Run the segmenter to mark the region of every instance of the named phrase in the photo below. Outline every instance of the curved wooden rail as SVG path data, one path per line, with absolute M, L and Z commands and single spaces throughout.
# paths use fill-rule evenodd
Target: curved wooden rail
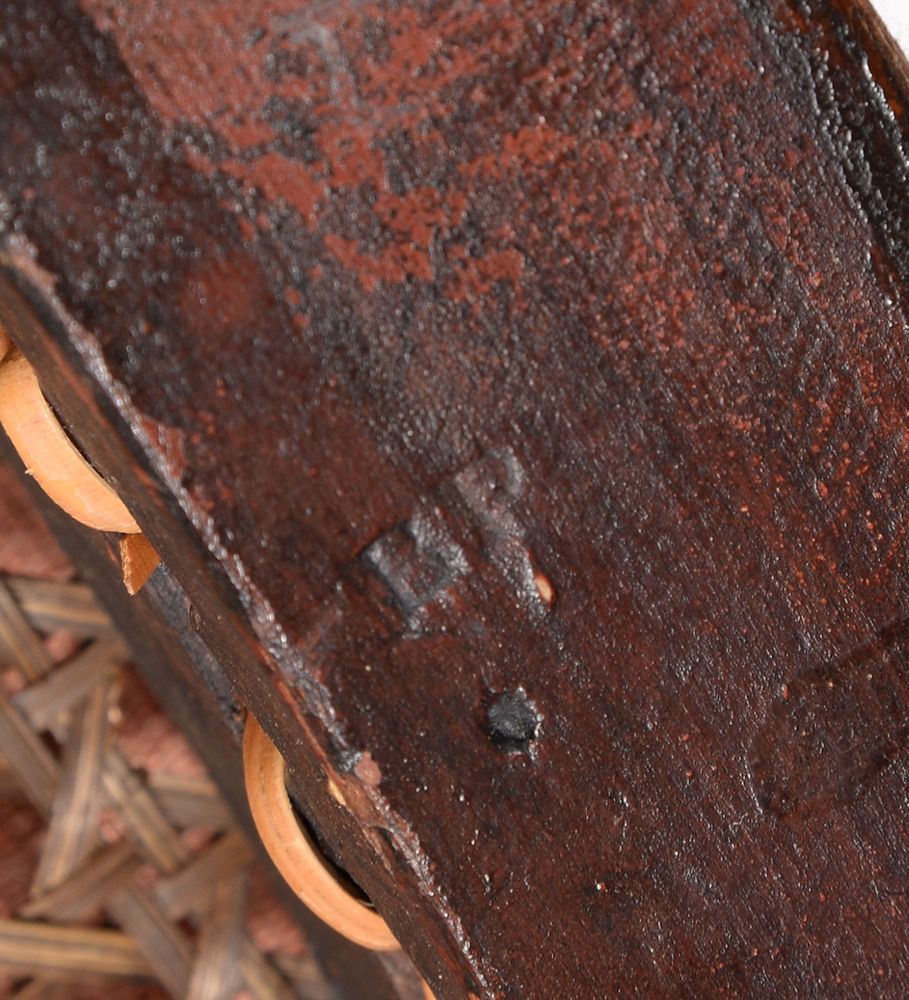
M 276 867 L 300 899 L 321 919 L 339 933 L 361 946 L 378 951 L 397 950 L 400 946 L 384 920 L 350 893 L 339 881 L 317 846 L 296 819 L 285 786 L 285 771 L 283 758 L 253 715 L 248 714 L 243 743 L 243 758 L 246 789 L 251 811 L 261 839 Z
M 139 527 L 117 494 L 84 458 L 64 430 L 42 393 L 35 373 L 28 361 L 12 348 L 0 362 L 0 422 L 29 472 L 52 500 L 75 519 L 88 526 L 99 530 L 130 534 L 139 532 Z

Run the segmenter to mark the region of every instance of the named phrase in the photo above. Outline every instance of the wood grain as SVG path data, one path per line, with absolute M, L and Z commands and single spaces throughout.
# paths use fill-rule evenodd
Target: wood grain
M 237 831 L 232 831 L 220 839 L 202 855 L 172 875 L 161 878 L 155 888 L 155 895 L 164 910 L 171 919 L 182 919 L 201 905 L 208 905 L 210 901 L 205 893 L 199 890 L 229 882 L 243 869 L 248 866 L 252 856 L 250 847 L 245 837 Z
M 60 778 L 60 767 L 43 741 L 29 726 L 19 712 L 0 693 L 0 750 L 21 789 L 25 791 L 31 802 L 43 812 L 49 813 L 52 807 L 55 791 Z
M 11 577 L 2 582 L 9 589 L 27 620 L 34 629 L 48 634 L 63 629 L 80 636 L 113 636 L 116 630 L 88 587 L 83 584 L 59 582 L 18 577 Z M 8 604 L 3 602 L 4 611 L 8 609 Z
M 210 907 L 202 922 L 198 955 L 193 968 L 186 1000 L 216 1000 L 233 995 L 239 983 L 240 970 L 236 958 L 244 937 L 244 920 L 248 870 L 238 872 L 216 881 Z
M 31 627 L 29 621 L 15 600 L 5 581 L 0 580 L 0 639 L 12 662 L 18 666 L 28 680 L 35 680 L 41 677 L 51 669 L 53 662 L 49 652 Z
M 118 636 L 92 642 L 49 676 L 31 685 L 13 698 L 17 708 L 25 714 L 36 729 L 49 729 L 55 726 L 59 716 L 71 709 L 94 688 L 102 678 L 114 674 L 118 666 L 126 662 L 127 654 L 126 644 Z
M 135 773 L 117 750 L 111 749 L 106 755 L 101 777 L 101 783 L 111 801 L 117 808 L 141 852 L 158 868 L 165 873 L 173 872 L 190 860 L 190 851 L 168 820 L 139 775 Z
M 121 842 L 109 847 L 99 848 L 88 861 L 68 878 L 46 892 L 34 895 L 19 908 L 18 915 L 26 919 L 53 918 L 57 923 L 76 922 L 88 919 L 100 909 L 107 896 L 116 888 L 130 879 L 143 862 L 132 845 L 127 842 Z
M 62 759 L 60 778 L 51 813 L 48 829 L 29 895 L 36 896 L 57 887 L 76 871 L 96 846 L 98 820 L 104 800 L 101 793 L 100 778 L 108 740 L 108 714 L 111 704 L 112 678 L 108 677 L 95 685 L 76 710 L 68 731 Z
M 120 542 L 120 555 L 124 584 L 130 596 L 134 596 L 145 584 L 160 562 L 160 557 L 142 533 L 122 535 Z
M 206 778 L 191 778 L 161 774 L 149 775 L 149 784 L 162 809 L 172 824 L 180 828 L 199 826 L 221 833 L 232 824 L 231 814 L 213 782 Z
M 181 928 L 170 923 L 159 910 L 150 894 L 133 884 L 127 884 L 114 892 L 107 900 L 105 905 L 111 916 L 130 938 L 134 939 L 155 976 L 174 998 L 186 997 L 196 955 L 195 948 L 188 936 Z
M 5 971 L 28 975 L 41 973 L 47 976 L 120 976 L 130 978 L 144 978 L 150 975 L 149 965 L 138 952 L 134 943 L 119 931 L 83 928 L 66 928 L 15 920 L 0 920 L 0 967 Z

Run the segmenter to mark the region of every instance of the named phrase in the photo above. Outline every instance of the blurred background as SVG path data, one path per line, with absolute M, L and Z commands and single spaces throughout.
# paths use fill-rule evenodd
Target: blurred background
M 279 997 L 324 1000 L 330 996 L 298 930 L 286 916 L 194 752 L 164 717 L 130 662 L 126 648 L 87 587 L 79 581 L 10 468 L 0 462 L 0 859 L 0 996 L 28 1000 L 154 1000 L 178 995 L 200 1000 L 228 997 Z

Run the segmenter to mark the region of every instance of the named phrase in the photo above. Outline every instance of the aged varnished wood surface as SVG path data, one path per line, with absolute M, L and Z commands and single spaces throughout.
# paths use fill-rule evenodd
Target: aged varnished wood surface
M 0 313 L 85 450 L 118 487 L 148 537 L 195 604 L 197 624 L 242 699 L 267 725 L 302 787 L 319 791 L 330 777 L 347 804 L 313 793 L 309 816 L 376 903 L 441 997 L 904 997 L 909 989 L 907 754 L 909 700 L 906 289 L 909 229 L 902 69 L 861 7 L 831 2 L 352 2 L 46 2 L 5 4 L 0 21 L 0 236 L 5 248 Z

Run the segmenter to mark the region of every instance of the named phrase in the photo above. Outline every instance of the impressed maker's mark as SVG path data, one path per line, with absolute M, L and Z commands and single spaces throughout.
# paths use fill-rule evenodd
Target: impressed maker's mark
M 505 578 L 525 610 L 539 620 L 556 604 L 556 586 L 537 564 L 516 508 L 526 485 L 525 471 L 510 447 L 488 452 L 443 483 L 438 496 L 427 500 L 405 521 L 394 526 L 369 545 L 362 554 L 365 564 L 388 588 L 411 630 L 423 631 L 433 611 L 452 603 L 473 569 L 467 555 L 454 536 L 460 519 L 469 522 L 465 529 L 479 532 L 484 558 Z

